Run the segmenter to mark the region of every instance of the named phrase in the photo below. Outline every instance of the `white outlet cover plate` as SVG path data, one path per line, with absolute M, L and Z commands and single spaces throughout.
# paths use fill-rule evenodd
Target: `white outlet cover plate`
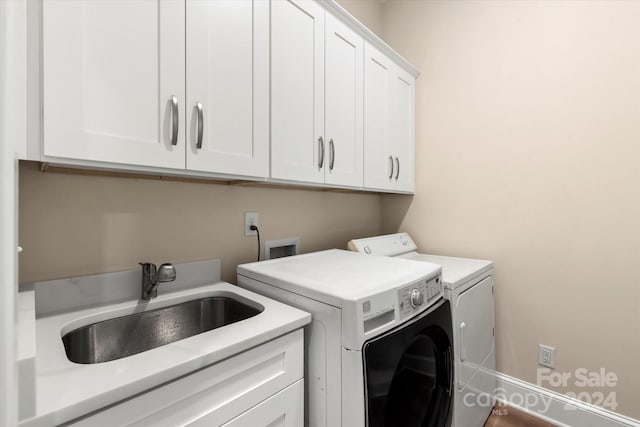
M 540 344 L 539 347 L 539 354 L 538 361 L 539 365 L 547 367 L 555 370 L 555 349 L 556 348 Z
M 245 236 L 254 236 L 258 233 L 256 231 L 250 230 L 250 225 L 254 225 L 259 228 L 259 213 L 257 212 L 245 212 Z

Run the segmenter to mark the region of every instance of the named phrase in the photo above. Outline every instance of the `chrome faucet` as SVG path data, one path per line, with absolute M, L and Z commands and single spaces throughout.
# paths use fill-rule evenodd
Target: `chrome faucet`
M 157 288 L 160 283 L 175 281 L 176 277 L 176 271 L 171 263 L 164 263 L 158 268 L 155 264 L 146 262 L 139 263 L 142 267 L 142 285 L 141 300 L 149 300 L 157 297 Z

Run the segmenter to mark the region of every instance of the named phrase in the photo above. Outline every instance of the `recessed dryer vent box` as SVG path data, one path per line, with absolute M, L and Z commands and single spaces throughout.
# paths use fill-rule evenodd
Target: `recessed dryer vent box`
M 295 255 L 299 254 L 299 248 L 300 238 L 297 237 L 295 238 L 265 241 L 265 259 L 272 259 L 286 257 Z

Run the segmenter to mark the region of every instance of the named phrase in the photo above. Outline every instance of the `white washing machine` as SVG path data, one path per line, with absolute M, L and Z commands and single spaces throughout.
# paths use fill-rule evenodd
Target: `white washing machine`
M 415 426 L 450 427 L 452 420 L 453 392 L 453 359 L 450 303 L 443 296 L 440 266 L 394 258 L 370 256 L 342 250 L 331 250 L 242 265 L 238 266 L 238 285 L 312 313 L 312 323 L 305 328 L 305 425 L 312 427 L 350 427 Z
M 450 301 L 453 321 L 455 372 L 454 427 L 482 427 L 493 409 L 493 398 L 496 387 L 495 335 L 493 262 L 489 261 L 422 254 L 417 252 L 417 246 L 407 233 L 393 234 L 349 241 L 349 249 L 366 254 L 379 255 L 425 262 L 441 265 L 445 297 Z

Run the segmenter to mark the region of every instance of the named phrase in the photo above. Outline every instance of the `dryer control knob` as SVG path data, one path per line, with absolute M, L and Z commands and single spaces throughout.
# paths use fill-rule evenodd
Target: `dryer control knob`
M 420 306 L 424 303 L 424 296 L 422 292 L 421 292 L 417 289 L 413 289 L 411 293 L 411 299 L 410 297 L 411 304 L 413 308 L 416 308 Z

